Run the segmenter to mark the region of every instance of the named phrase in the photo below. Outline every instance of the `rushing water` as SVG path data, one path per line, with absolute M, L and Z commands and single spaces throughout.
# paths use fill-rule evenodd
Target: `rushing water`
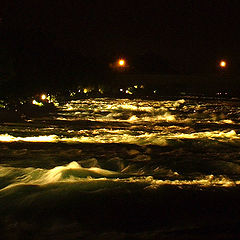
M 0 229 L 3 239 L 237 239 L 240 235 L 239 225 L 240 207 L 240 102 L 217 100 L 184 99 L 168 101 L 114 99 L 86 99 L 69 102 L 58 107 L 58 111 L 46 117 L 29 119 L 23 122 L 1 124 L 0 134 Z

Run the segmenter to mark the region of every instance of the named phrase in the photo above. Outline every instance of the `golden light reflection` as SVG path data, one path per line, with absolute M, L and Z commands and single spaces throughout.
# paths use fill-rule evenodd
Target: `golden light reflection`
M 210 187 L 214 186 L 221 187 L 232 187 L 236 186 L 240 184 L 240 181 L 234 181 L 224 177 L 220 176 L 220 177 L 212 175 L 207 175 L 199 179 L 187 180 L 156 180 L 152 177 L 150 176 L 143 179 L 151 185 L 146 187 L 146 189 L 149 188 L 153 188 L 155 189 L 162 186 L 163 185 L 175 185 L 180 187 L 183 186 L 192 186 L 197 185 L 203 187 Z M 131 182 L 139 182 L 144 180 L 142 179 L 134 178 L 129 178 L 128 181 Z M 119 178 L 117 181 L 121 181 Z
M 58 139 L 59 138 L 55 135 L 42 136 L 28 137 L 15 137 L 11 135 L 7 134 L 0 134 L 0 142 L 31 142 L 56 142 Z
M 224 131 L 209 131 L 203 132 L 185 133 L 180 133 L 174 134 L 170 136 L 169 135 L 169 139 L 177 139 L 175 138 L 184 139 L 203 139 L 205 138 L 213 140 L 217 139 L 221 140 L 219 139 L 239 139 L 239 135 L 233 130 L 227 131 L 228 130 Z

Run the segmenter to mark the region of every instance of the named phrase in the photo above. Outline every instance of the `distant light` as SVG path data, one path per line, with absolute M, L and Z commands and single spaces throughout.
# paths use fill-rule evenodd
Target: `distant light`
M 132 95 L 133 93 L 129 90 L 124 91 L 127 93 L 125 94 L 129 94 Z
M 124 89 L 120 89 L 121 93 L 123 90 Z
M 43 103 L 42 102 L 38 102 L 35 100 L 33 100 L 32 103 L 34 105 L 41 106 L 39 107 L 43 106 Z
M 125 66 L 125 60 L 123 59 L 121 59 L 118 61 L 118 65 L 122 67 Z
M 221 68 L 225 68 L 227 64 L 226 61 L 222 60 L 219 65 L 220 65 Z
M 42 100 L 45 100 L 47 96 L 44 94 L 42 94 L 41 97 Z

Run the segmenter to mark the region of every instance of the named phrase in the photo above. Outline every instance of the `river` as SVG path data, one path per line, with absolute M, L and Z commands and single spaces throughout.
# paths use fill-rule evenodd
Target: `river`
M 193 98 L 173 100 L 141 100 L 97 98 L 70 101 L 57 107 L 57 111 L 41 117 L 30 118 L 24 121 L 0 123 L 0 232 L 4 239 L 143 239 L 237 239 L 240 235 L 239 225 L 240 205 L 240 102 L 215 99 L 207 99 Z

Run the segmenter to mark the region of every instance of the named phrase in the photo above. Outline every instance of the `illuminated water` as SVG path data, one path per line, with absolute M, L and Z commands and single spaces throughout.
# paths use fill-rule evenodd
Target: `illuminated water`
M 29 119 L 23 122 L 1 124 L 0 135 L 0 230 L 5 239 L 236 239 L 240 236 L 239 223 L 240 211 L 240 102 L 214 100 L 182 99 L 170 101 L 91 99 L 87 100 L 72 101 L 58 108 L 57 112 L 41 118 Z

